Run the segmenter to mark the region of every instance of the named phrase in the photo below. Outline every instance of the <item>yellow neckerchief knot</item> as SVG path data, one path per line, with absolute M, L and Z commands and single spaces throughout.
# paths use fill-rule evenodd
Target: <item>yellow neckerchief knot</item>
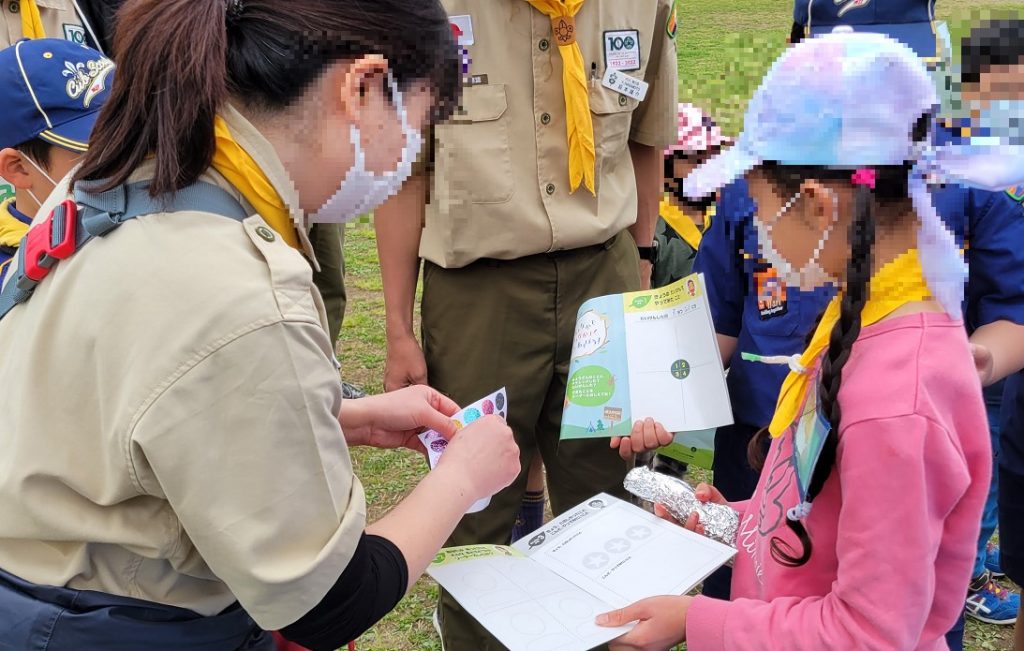
M 917 249 L 912 249 L 883 266 L 870 280 L 869 295 L 861 314 L 862 327 L 867 327 L 881 320 L 905 304 L 925 300 L 932 296 L 923 274 Z M 792 371 L 787 375 L 781 389 L 776 408 L 769 430 L 773 437 L 781 436 L 795 420 L 806 395 L 811 388 L 811 374 Z M 828 347 L 831 332 L 840 315 L 841 296 L 837 295 L 830 302 L 807 347 L 799 359 L 799 365 L 805 369 L 813 368 L 817 359 Z
M 589 91 L 582 53 L 576 40 L 575 17 L 586 0 L 525 0 L 532 6 L 551 19 L 554 39 L 558 47 L 563 63 L 563 89 L 566 111 L 570 187 L 573 193 L 582 182 L 592 194 L 596 194 L 595 181 L 596 154 L 592 120 L 589 103 Z
M 257 212 L 282 238 L 285 242 L 294 248 L 300 248 L 296 225 L 291 218 L 290 211 L 266 175 L 252 157 L 235 141 L 223 119 L 217 115 L 215 119 L 215 132 L 216 148 L 211 165 L 255 208 Z
M 691 218 L 665 196 L 663 196 L 659 208 L 659 214 L 665 221 L 693 250 L 697 250 L 702 239 L 702 230 L 698 228 Z M 710 222 L 715 214 L 715 205 L 713 204 L 705 210 L 704 219 L 704 231 L 710 226 Z
M 39 10 L 36 4 L 35 0 L 21 0 L 20 5 L 20 9 L 22 24 L 22 37 L 29 39 L 40 39 L 46 37 Z
M 29 225 L 16 218 L 10 213 L 9 208 L 15 200 L 13 197 L 0 203 L 0 246 L 15 248 L 19 246 L 22 239 L 29 229 Z

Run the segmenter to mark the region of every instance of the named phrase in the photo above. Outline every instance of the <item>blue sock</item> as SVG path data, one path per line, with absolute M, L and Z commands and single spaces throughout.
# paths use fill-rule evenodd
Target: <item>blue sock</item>
M 539 528 L 543 525 L 545 504 L 545 495 L 543 490 L 539 491 L 526 491 L 512 531 L 512 542 L 516 541 Z

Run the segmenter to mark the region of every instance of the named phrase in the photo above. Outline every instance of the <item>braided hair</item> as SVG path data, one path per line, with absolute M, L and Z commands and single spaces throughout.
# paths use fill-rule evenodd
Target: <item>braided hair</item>
M 862 311 L 868 299 L 870 282 L 874 265 L 874 247 L 879 219 L 885 224 L 898 220 L 911 204 L 908 195 L 908 175 L 912 166 L 908 165 L 875 167 L 876 181 L 874 190 L 864 184 L 856 187 L 854 218 L 849 227 L 850 256 L 847 261 L 839 317 L 830 334 L 828 347 L 821 364 L 819 384 L 819 406 L 830 428 L 810 481 L 805 500 L 809 504 L 821 493 L 836 463 L 842 414 L 839 399 L 844 367 L 849 360 L 862 326 Z M 784 166 L 769 162 L 761 168 L 771 182 L 786 192 L 794 194 L 806 179 L 831 180 L 845 179 L 850 183 L 851 171 L 826 168 Z M 786 524 L 800 542 L 800 551 L 778 536 L 770 540 L 771 555 L 776 562 L 788 567 L 800 567 L 809 561 L 813 548 L 812 542 L 801 520 L 787 517 Z M 748 448 L 748 458 L 755 469 L 762 469 L 765 458 L 768 430 L 764 427 L 751 441 Z M 915 141 L 926 137 L 929 122 L 923 118 L 914 129 Z M 808 334 L 808 342 L 816 328 Z M 824 312 L 818 318 L 818 324 Z

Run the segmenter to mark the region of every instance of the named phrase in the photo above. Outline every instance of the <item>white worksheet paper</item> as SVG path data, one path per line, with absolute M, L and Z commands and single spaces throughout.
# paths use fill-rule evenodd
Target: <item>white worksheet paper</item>
M 512 651 L 586 651 L 622 635 L 631 628 L 607 629 L 594 625 L 595 616 L 651 596 L 685 594 L 733 556 L 736 550 L 662 520 L 631 504 L 601 493 L 509 547 L 486 545 L 444 549 L 427 571 L 474 617 Z

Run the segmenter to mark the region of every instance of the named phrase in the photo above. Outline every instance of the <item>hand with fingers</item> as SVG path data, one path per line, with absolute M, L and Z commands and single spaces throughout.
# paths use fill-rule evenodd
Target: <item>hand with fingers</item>
M 611 651 L 666 651 L 681 642 L 685 641 L 687 614 L 694 597 L 686 596 L 662 596 L 642 600 L 627 607 L 598 616 L 596 623 L 604 627 L 620 627 L 637 621 L 636 627 L 624 635 L 608 644 Z
M 612 437 L 610 441 L 610 447 L 618 450 L 621 457 L 628 461 L 636 454 L 654 450 L 670 444 L 674 436 L 652 418 L 645 419 L 636 421 L 629 436 L 620 436 Z

